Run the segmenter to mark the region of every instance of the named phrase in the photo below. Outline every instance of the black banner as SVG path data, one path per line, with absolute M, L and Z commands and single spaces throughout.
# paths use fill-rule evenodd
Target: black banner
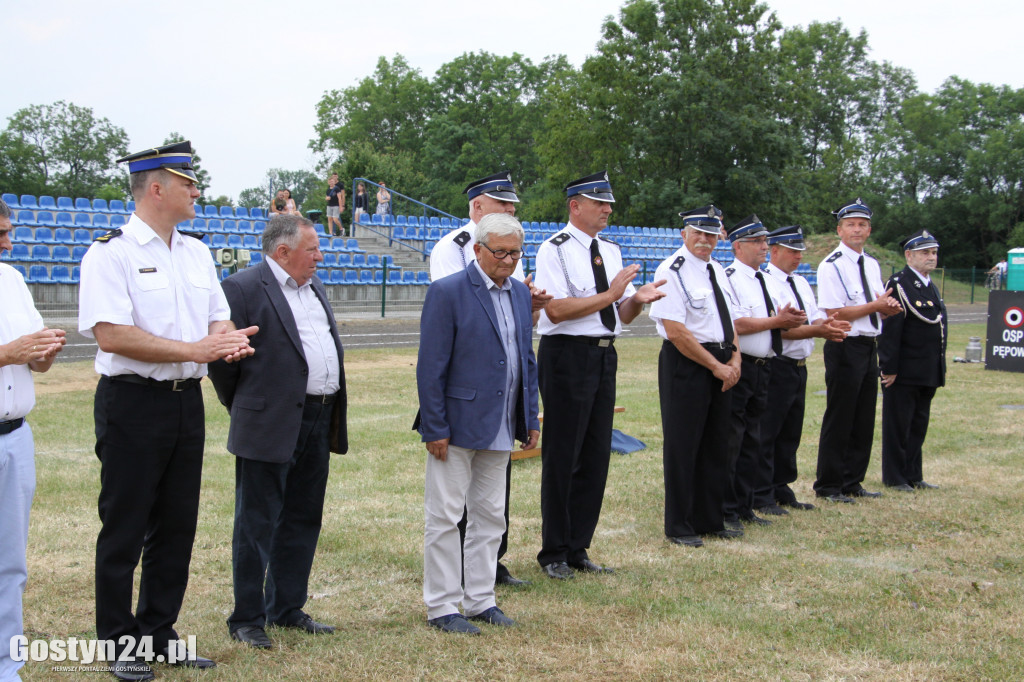
M 987 369 L 1020 372 L 1024 372 L 1024 292 L 1016 291 L 992 291 L 989 295 L 988 319 L 985 363 Z

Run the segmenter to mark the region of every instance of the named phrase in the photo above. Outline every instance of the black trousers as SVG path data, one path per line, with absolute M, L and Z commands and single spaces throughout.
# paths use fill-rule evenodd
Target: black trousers
M 508 544 L 508 532 L 510 519 L 509 514 L 512 462 L 511 456 L 506 469 L 505 508 L 504 506 L 505 531 L 503 532 L 497 554 L 498 561 L 496 565 L 496 578 L 509 576 L 510 572 L 506 566 L 500 562 L 507 552 Z M 459 530 L 460 538 L 460 547 L 464 544 L 466 531 L 467 517 L 467 511 L 464 506 L 463 514 L 457 526 Z
M 664 439 L 663 458 L 665 493 L 665 535 L 671 537 L 712 533 L 723 529 L 722 503 L 727 481 L 727 443 L 723 435 L 728 432 L 731 409 L 732 390 L 722 392 L 723 383 L 707 369 L 682 355 L 671 342 L 664 341 L 659 358 L 659 390 Z M 720 362 L 727 362 L 732 351 L 711 350 Z
M 826 341 L 824 345 L 824 359 L 826 374 L 826 408 L 822 422 L 817 461 L 817 479 L 814 484 L 816 494 L 822 497 L 837 493 L 850 494 L 860 489 L 869 463 L 873 439 L 879 375 L 875 339 L 867 337 L 848 337 L 842 342 Z
M 122 652 L 120 637 L 152 636 L 154 651 L 179 637 L 174 629 L 188 581 L 189 568 L 196 528 L 205 435 L 205 417 L 202 394 L 198 385 L 178 392 L 101 377 L 95 394 L 94 411 L 97 455 L 101 463 L 101 488 L 97 505 L 102 526 L 97 540 L 95 573 L 97 638 L 117 642 L 119 656 Z M 142 567 L 137 608 L 132 614 L 133 577 L 141 558 Z
M 761 421 L 760 444 L 765 470 L 771 476 L 757 481 L 754 493 L 754 507 L 761 507 L 777 502 L 796 503 L 796 497 L 789 485 L 797 480 L 797 452 L 800 444 L 804 418 L 807 375 L 806 366 L 800 366 L 786 358 L 774 358 L 770 361 L 771 371 L 768 386 L 768 401 Z
M 541 509 L 542 515 L 542 547 L 537 559 L 542 566 L 561 561 L 577 562 L 585 559 L 599 519 L 609 466 L 617 364 L 617 356 L 613 345 L 601 347 L 572 336 L 550 335 L 541 337 L 538 354 L 538 377 L 544 412 L 542 447 Z
M 882 479 L 884 484 L 890 486 L 915 483 L 923 480 L 922 465 L 922 451 L 929 423 L 931 402 L 936 392 L 936 387 L 904 385 L 897 381 L 891 386 L 883 389 L 882 424 Z
M 728 432 L 729 462 L 728 479 L 723 504 L 723 514 L 726 521 L 752 518 L 753 514 L 755 484 L 770 477 L 769 463 L 765 462 L 760 445 L 760 425 L 766 406 L 770 373 L 770 364 L 758 363 L 743 357 L 741 367 L 741 377 L 732 390 L 731 413 Z
M 234 610 L 227 622 L 230 632 L 248 624 L 263 627 L 266 623 L 288 625 L 298 622 L 308 597 L 308 581 L 320 532 L 330 458 L 328 436 L 332 405 L 310 401 L 305 403 L 295 451 L 289 461 L 281 463 L 236 458 L 236 492 L 232 555 L 234 598 Z

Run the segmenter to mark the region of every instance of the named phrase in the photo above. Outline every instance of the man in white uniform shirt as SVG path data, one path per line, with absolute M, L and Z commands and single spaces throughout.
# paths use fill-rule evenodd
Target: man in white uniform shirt
M 743 530 L 740 521 L 765 525 L 771 522 L 754 514 L 754 490 L 757 480 L 765 476 L 766 466 L 760 456 L 760 422 L 768 400 L 769 360 L 782 352 L 782 331 L 804 324 L 807 314 L 792 305 L 774 280 L 769 278 L 759 269 L 768 252 L 767 237 L 768 232 L 756 215 L 750 215 L 728 231 L 736 259 L 725 271 L 735 302 L 735 323 L 741 357 L 741 376 L 732 392 L 732 400 L 729 439 L 729 470 L 731 485 L 726 488 L 723 509 L 725 527 L 737 531 Z
M 0 316 L 0 378 L 4 390 L 0 403 L 0 533 L 0 613 L 0 679 L 5 682 L 21 680 L 17 672 L 24 664 L 11 658 L 11 638 L 23 635 L 22 598 L 27 578 L 26 552 L 30 510 L 35 488 L 34 442 L 32 432 L 25 419 L 36 402 L 31 371 L 44 372 L 49 369 L 57 353 L 63 349 L 65 338 L 64 330 L 46 328 L 21 274 L 7 263 L 0 263 L 0 298 L 3 302 L 3 312 Z M 0 199 L 0 254 L 11 249 L 11 209 Z
M 642 310 L 644 305 L 663 297 L 658 281 L 634 289 L 632 281 L 640 267 L 636 264 L 623 268 L 619 246 L 597 235 L 607 227 L 614 199 L 606 171 L 580 178 L 566 186 L 569 225 L 540 246 L 537 256 L 536 285 L 555 297 L 541 313 L 537 328 L 541 338 L 538 354 L 539 385 L 544 405 L 541 496 L 542 522 L 542 547 L 537 559 L 548 577 L 565 580 L 574 577 L 574 571 L 609 574 L 613 570 L 590 561 L 587 551 L 598 522 L 609 465 L 617 358 L 613 343 L 622 330 L 622 323 L 630 323 Z
M 649 313 L 664 341 L 659 358 L 659 389 L 664 439 L 663 458 L 665 493 L 665 534 L 672 543 L 693 547 L 703 547 L 702 534 L 730 539 L 742 534 L 723 527 L 722 501 L 728 480 L 727 441 L 733 387 L 740 378 L 740 353 L 736 346 L 731 303 L 722 288 L 727 279 L 721 266 L 711 258 L 722 226 L 718 210 L 712 205 L 682 213 L 684 245 L 659 265 L 654 278 L 664 282 L 665 297 L 653 303 Z
M 806 362 L 814 348 L 814 338 L 818 337 L 837 342 L 842 341 L 850 327 L 849 323 L 837 319 L 835 315 L 827 317 L 818 309 L 813 291 L 805 278 L 795 272 L 806 248 L 801 227 L 797 225 L 776 229 L 768 235 L 771 258 L 765 272 L 777 283 L 792 305 L 806 313 L 808 323 L 782 332 L 782 354 L 771 358 L 767 406 L 761 418 L 760 447 L 764 475 L 757 479 L 754 492 L 754 507 L 763 513 L 779 515 L 787 513 L 783 507 L 805 510 L 814 509 L 814 505 L 798 501 L 790 485 L 797 480 L 797 452 L 802 434 L 807 376 Z
M 154 677 L 147 663 L 181 641 L 174 629 L 185 592 L 197 520 L 205 431 L 205 415 L 200 380 L 207 372 L 206 363 L 219 359 L 238 361 L 253 354 L 248 339 L 257 329 L 235 330 L 207 245 L 176 230 L 177 223 L 195 216 L 194 202 L 197 197 L 190 142 L 182 142 L 134 154 L 118 161 L 128 163 L 136 209 L 126 225 L 97 239 L 82 260 L 79 308 L 79 332 L 98 341 L 95 369 L 102 375 L 97 386 L 94 411 L 101 484 L 98 506 L 102 525 L 96 548 L 96 602 L 97 638 L 117 642 L 119 660 L 110 671 L 121 680 L 145 680 Z M 132 609 L 133 575 L 141 556 L 142 572 L 137 610 Z M 192 653 L 178 664 L 207 669 L 215 664 Z
M 852 328 L 843 342 L 826 341 L 824 351 L 827 396 L 818 449 L 816 495 L 834 502 L 855 503 L 855 497 L 880 497 L 881 493 L 868 491 L 861 486 L 871 457 L 879 376 L 876 340 L 881 331 L 881 319 L 903 309 L 883 286 L 877 261 L 863 251 L 871 230 L 871 209 L 859 198 L 832 213 L 838 219 L 837 232 L 842 242 L 818 267 L 818 304 L 825 314 L 850 323 Z

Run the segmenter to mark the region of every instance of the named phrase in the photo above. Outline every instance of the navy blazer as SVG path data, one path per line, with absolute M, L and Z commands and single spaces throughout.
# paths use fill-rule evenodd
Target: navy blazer
M 451 445 L 469 449 L 485 449 L 492 443 L 497 433 L 506 404 L 506 354 L 492 300 L 487 286 L 475 264 L 471 262 L 465 270 L 433 282 L 428 289 L 421 317 L 421 334 L 416 374 L 420 407 L 415 426 L 425 442 L 448 438 Z M 539 430 L 537 372 L 532 343 L 532 320 L 530 291 L 522 282 L 511 280 L 513 313 L 515 317 L 520 367 L 514 436 L 518 441 L 527 442 L 529 430 Z
M 944 385 L 946 366 L 945 358 L 947 331 L 947 318 L 945 305 L 934 282 L 924 283 L 909 266 L 891 276 L 887 285 L 904 308 L 903 312 L 883 319 L 881 333 L 878 339 L 878 360 L 881 373 L 897 375 L 896 384 L 939 387 Z
M 224 280 L 222 286 L 231 310 L 231 319 L 239 329 L 254 325 L 259 325 L 259 332 L 249 339 L 256 354 L 237 363 L 214 362 L 209 364 L 209 374 L 221 403 L 227 407 L 231 415 L 227 449 L 237 456 L 260 461 L 281 463 L 289 461 L 295 451 L 303 413 L 308 371 L 301 341 L 291 309 L 268 263 L 264 261 L 257 266 L 244 269 Z M 338 351 L 340 370 L 340 387 L 334 407 L 332 423 L 338 426 L 338 435 L 331 444 L 332 452 L 347 452 L 347 432 L 346 423 L 347 401 L 342 346 L 333 314 L 322 282 L 314 275 L 310 285 L 326 310 L 332 337 Z

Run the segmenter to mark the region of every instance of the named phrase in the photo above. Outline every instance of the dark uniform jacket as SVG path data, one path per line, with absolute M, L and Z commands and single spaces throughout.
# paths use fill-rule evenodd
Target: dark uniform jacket
M 891 276 L 886 286 L 892 289 L 892 295 L 903 305 L 904 311 L 883 320 L 881 334 L 878 340 L 878 357 L 881 374 L 897 374 L 896 382 L 907 385 L 943 387 L 946 369 L 945 355 L 947 332 L 947 318 L 946 309 L 934 282 L 924 283 L 909 266 Z

